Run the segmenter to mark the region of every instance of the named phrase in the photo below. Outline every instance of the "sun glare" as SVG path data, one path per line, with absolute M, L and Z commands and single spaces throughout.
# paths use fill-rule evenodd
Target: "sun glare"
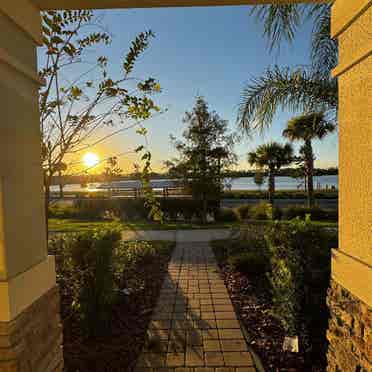
M 97 154 L 88 152 L 90 153 L 86 153 L 83 157 L 83 161 L 85 165 L 85 166 L 89 167 L 93 167 L 99 163 L 99 158 Z

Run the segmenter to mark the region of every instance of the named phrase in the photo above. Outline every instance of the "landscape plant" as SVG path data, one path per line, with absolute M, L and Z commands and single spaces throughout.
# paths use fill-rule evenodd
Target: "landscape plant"
M 249 153 L 248 156 L 248 161 L 250 165 L 258 166 L 258 167 L 267 169 L 268 173 L 269 182 L 268 183 L 269 199 L 269 203 L 272 203 L 273 201 L 275 190 L 275 176 L 277 171 L 282 167 L 291 164 L 293 161 L 293 150 L 292 146 L 288 143 L 283 145 L 277 142 L 272 142 L 258 146 L 256 150 Z
M 110 371 L 115 372 L 132 370 L 145 340 L 145 333 L 165 275 L 167 265 L 175 243 L 161 241 L 151 242 L 138 241 L 128 242 L 120 241 L 120 232 L 115 228 L 93 230 L 86 233 L 58 235 L 49 240 L 49 253 L 55 255 L 57 280 L 61 296 L 61 316 L 64 334 L 63 341 L 64 367 L 67 372 L 86 371 L 95 372 Z
M 232 208 L 221 208 L 216 214 L 216 221 L 221 222 L 239 222 L 241 219 L 241 217 L 238 211 Z
M 230 166 L 236 162 L 236 156 L 233 151 L 234 135 L 228 133 L 228 122 L 224 120 L 215 112 L 209 110 L 207 102 L 201 97 L 197 97 L 194 108 L 191 112 L 186 112 L 183 122 L 188 126 L 183 133 L 183 139 L 181 140 L 171 137 L 176 149 L 179 154 L 179 159 L 167 162 L 169 172 L 174 176 L 182 178 L 187 188 L 190 190 L 193 197 L 201 202 L 201 215 L 203 223 L 207 223 L 207 212 L 208 200 L 220 200 L 223 189 L 222 177 L 222 173 Z
M 299 337 L 303 347 L 309 347 L 309 341 L 313 348 L 322 349 L 324 357 L 326 348 L 325 333 L 327 326 L 328 312 L 325 304 L 327 289 L 329 285 L 331 256 L 331 247 L 337 243 L 337 237 L 333 237 L 334 234 L 320 229 L 311 224 L 310 216 L 308 214 L 305 219 L 296 218 L 286 225 L 274 224 L 265 236 L 270 255 L 271 269 L 268 275 L 270 283 L 273 304 L 272 309 L 273 313 L 281 322 L 289 337 Z M 317 327 L 317 333 L 311 328 Z
M 239 213 L 241 219 L 244 220 L 249 218 L 250 214 L 251 205 L 247 204 L 243 204 L 245 205 L 242 205 L 237 208 L 237 212 Z
M 312 141 L 316 139 L 322 140 L 327 134 L 332 133 L 335 129 L 335 125 L 325 119 L 325 116 L 323 112 L 316 112 L 295 117 L 288 121 L 286 129 L 283 132 L 283 136 L 287 138 L 291 141 L 304 141 L 304 145 L 302 147 L 302 153 L 304 161 L 304 172 L 307 181 L 308 207 L 312 207 L 314 204 L 314 186 L 313 182 L 314 164 L 315 157 L 314 157 Z
M 160 110 L 150 96 L 160 90 L 160 85 L 153 77 L 138 79 L 131 76 L 137 59 L 147 48 L 154 35 L 152 31 L 141 32 L 132 42 L 129 51 L 122 60 L 121 76 L 115 79 L 110 71 L 110 64 L 107 56 L 101 55 L 94 61 L 88 60 L 92 49 L 107 46 L 111 43 L 111 36 L 103 27 L 92 11 L 86 10 L 68 11 L 48 11 L 42 13 L 43 46 L 41 50 L 43 57 L 39 74 L 44 83 L 41 87 L 39 93 L 40 126 L 42 137 L 42 157 L 44 173 L 46 212 L 49 201 L 49 188 L 53 175 L 81 165 L 79 161 L 73 160 L 74 156 L 122 131 L 138 126 L 140 122 L 146 120 Z M 121 127 L 102 137 L 97 139 L 97 131 L 102 128 L 111 128 L 116 125 Z M 73 71 L 80 71 L 78 75 L 72 76 Z M 64 78 L 68 73 L 69 79 Z
M 58 268 L 58 281 L 60 281 L 62 287 L 62 291 L 71 291 L 72 303 L 72 311 L 78 314 L 81 326 L 84 330 L 85 335 L 91 337 L 96 337 L 110 331 L 110 323 L 112 312 L 112 307 L 116 299 L 116 290 L 115 277 L 116 263 L 115 253 L 118 248 L 121 238 L 120 231 L 112 229 L 101 229 L 83 233 L 70 237 L 64 237 L 51 242 L 50 250 L 56 257 Z M 66 288 L 67 284 L 72 287 Z

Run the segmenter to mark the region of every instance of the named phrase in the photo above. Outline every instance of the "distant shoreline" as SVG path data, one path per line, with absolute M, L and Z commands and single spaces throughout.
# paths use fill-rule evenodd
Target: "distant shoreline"
M 62 182 L 66 184 L 80 184 L 84 182 L 87 183 L 105 182 L 103 175 L 99 174 L 93 174 L 89 175 L 73 176 L 66 175 L 62 176 Z M 256 172 L 254 171 L 233 171 L 223 175 L 224 178 L 233 179 L 244 178 L 248 177 L 249 178 L 253 177 Z M 336 168 L 324 169 L 318 168 L 314 170 L 314 176 L 338 176 L 338 169 Z M 276 177 L 289 177 L 294 178 L 295 173 L 295 169 L 291 168 L 284 168 L 286 169 L 281 169 Z M 175 177 L 173 177 L 168 174 L 151 173 L 150 177 L 155 180 L 174 179 L 178 179 Z M 133 174 L 117 176 L 114 181 L 121 181 L 134 180 L 140 178 Z M 53 176 L 51 185 L 58 185 L 60 181 L 59 176 Z M 268 175 L 264 172 L 265 178 Z

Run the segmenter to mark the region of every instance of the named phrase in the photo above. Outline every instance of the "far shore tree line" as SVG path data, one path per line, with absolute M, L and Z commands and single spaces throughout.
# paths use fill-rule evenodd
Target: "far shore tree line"
M 100 173 L 82 174 L 75 175 L 63 174 L 62 177 L 62 185 L 73 184 L 82 185 L 92 183 L 99 183 L 106 182 L 106 175 L 105 171 Z M 227 178 L 256 177 L 257 172 L 254 168 L 249 170 L 229 170 L 222 172 L 222 177 Z M 112 176 L 112 180 L 117 181 L 134 180 L 138 179 L 138 173 L 134 171 L 132 172 L 126 172 L 122 171 L 119 174 Z M 298 176 L 298 168 L 294 166 L 292 167 L 284 167 L 277 171 L 277 176 L 297 178 Z M 314 176 L 319 176 L 338 175 L 338 167 L 330 167 L 328 168 L 314 168 Z M 171 177 L 168 172 L 150 172 L 150 179 L 170 179 Z M 61 181 L 60 176 L 53 176 L 51 180 L 51 185 L 60 185 Z M 268 177 L 268 172 L 262 169 L 262 174 L 264 177 Z

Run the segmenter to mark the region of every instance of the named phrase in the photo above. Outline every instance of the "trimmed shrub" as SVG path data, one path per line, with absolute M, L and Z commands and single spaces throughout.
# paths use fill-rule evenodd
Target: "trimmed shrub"
M 251 205 L 247 204 L 246 204 L 238 207 L 237 210 L 239 214 L 241 219 L 247 219 L 249 218 L 250 214 Z
M 48 217 L 51 218 L 64 218 L 68 219 L 71 218 L 75 218 L 77 213 L 75 208 L 73 206 L 67 205 L 50 205 L 48 209 Z
M 234 209 L 230 208 L 221 208 L 216 214 L 216 221 L 221 222 L 239 222 L 240 220 L 240 216 L 238 212 Z
M 261 203 L 251 207 L 250 212 L 250 217 L 251 219 L 260 220 L 280 220 L 282 216 L 282 212 L 281 212 L 280 208 L 274 207 L 269 203 Z
M 174 220 L 179 217 L 184 218 L 187 222 L 194 218 L 201 218 L 202 208 L 202 201 L 193 199 L 169 198 L 160 199 L 160 209 L 164 212 L 166 220 Z M 207 207 L 207 213 L 215 215 L 218 211 L 219 205 L 218 201 L 214 200 L 208 200 Z
M 115 253 L 120 243 L 121 235 L 118 230 L 101 229 L 67 237 L 57 238 L 48 243 L 50 252 L 56 255 L 56 259 L 58 270 L 57 278 L 62 290 L 66 292 L 71 291 L 73 311 L 77 313 L 81 322 L 82 327 L 87 335 L 95 337 L 104 334 L 109 328 L 111 318 L 112 308 L 116 298 L 115 285 Z
M 233 255 L 228 258 L 227 261 L 234 269 L 240 272 L 245 274 L 258 275 L 266 273 L 270 268 L 270 262 L 268 258 L 264 252 L 250 251 L 246 251 L 239 254 Z
M 230 239 L 226 240 L 216 240 L 211 242 L 212 247 L 218 261 L 224 263 L 228 262 L 233 257 L 237 257 L 249 253 L 261 257 L 256 260 L 265 259 L 267 264 L 269 263 L 268 252 L 262 230 L 260 229 L 258 234 L 258 230 L 253 226 L 248 228 L 243 232 L 239 238 Z
M 116 209 L 115 214 L 120 218 L 125 221 L 127 220 L 131 221 L 136 220 L 143 220 L 148 218 L 149 213 L 149 209 L 145 207 L 145 200 L 142 198 L 131 199 L 117 199 L 115 202 Z
M 105 199 L 88 198 L 84 199 L 78 199 L 74 200 L 74 208 L 76 213 L 75 218 L 91 220 L 100 220 L 109 217 L 113 217 L 115 209 L 115 200 L 109 199 Z
M 284 212 L 284 218 L 289 220 L 298 217 L 305 220 L 306 215 L 309 214 L 312 220 L 321 221 L 329 221 L 338 222 L 338 211 L 329 209 L 321 209 L 320 207 L 316 206 L 310 208 L 302 206 L 293 206 L 285 209 Z

